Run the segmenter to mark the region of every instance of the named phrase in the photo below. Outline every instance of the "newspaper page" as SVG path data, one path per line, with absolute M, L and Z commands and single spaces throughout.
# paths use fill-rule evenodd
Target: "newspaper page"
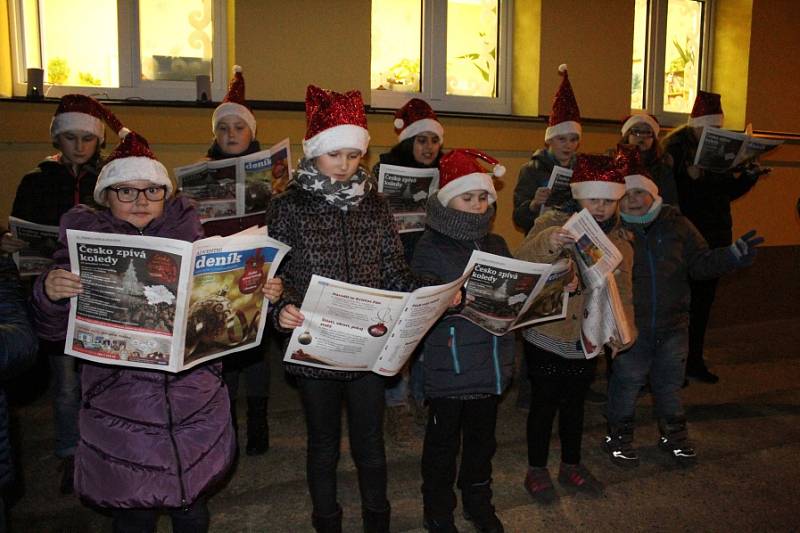
M 271 195 L 284 190 L 291 174 L 290 159 L 290 145 L 288 137 L 269 149 L 244 156 L 214 161 L 203 161 L 174 169 L 178 186 L 184 194 L 196 200 L 199 214 L 202 221 L 235 217 L 264 212 Z
M 330 369 L 352 371 L 371 371 L 389 376 L 396 374 L 402 367 L 424 335 L 449 305 L 465 280 L 465 276 L 445 285 L 424 287 L 408 293 L 368 288 L 313 275 L 301 308 L 305 320 L 302 326 L 294 329 L 284 357 L 285 362 Z
M 399 233 L 425 230 L 426 206 L 429 195 L 438 189 L 439 173 L 437 168 L 424 169 L 382 164 L 380 168 L 378 179 L 378 191 L 385 195 L 389 203 Z
M 12 216 L 9 220 L 9 229 L 13 236 L 28 243 L 23 249 L 13 254 L 13 258 L 17 266 L 20 276 L 27 277 L 40 275 L 53 263 L 53 255 L 58 246 L 59 227 L 37 224 Z
M 83 292 L 71 300 L 65 353 L 96 362 L 177 372 L 213 358 L 254 346 L 259 342 L 263 331 L 266 304 L 260 291 L 263 281 L 273 274 L 288 247 L 264 235 L 213 237 L 192 243 L 173 239 L 67 230 L 67 236 L 72 270 L 81 277 Z
M 564 204 L 572 198 L 569 184 L 573 173 L 571 169 L 555 165 L 548 181 L 547 188 L 551 190 L 550 195 L 545 203 L 540 207 L 540 214 L 544 213 L 547 209 Z
M 625 314 L 614 275 L 609 273 L 604 284 L 595 288 L 589 289 L 585 294 L 584 316 L 582 323 L 581 340 L 584 353 L 587 358 L 592 358 L 596 356 L 603 350 L 603 346 L 610 343 L 627 344 L 632 341 L 632 331 L 628 318 Z
M 569 268 L 568 259 L 552 265 L 529 262 L 478 251 L 473 251 L 464 273 L 469 276 L 465 286 L 465 302 L 459 315 L 495 335 L 502 335 L 513 329 L 543 321 L 564 318 L 566 311 L 565 301 L 568 296 L 564 289 Z
M 743 133 L 708 126 L 704 127 L 699 142 L 694 162 L 695 165 L 711 171 L 723 172 L 747 163 L 776 148 L 780 145 L 783 141 L 761 138 L 753 138 L 751 134 L 752 129 L 749 124 L 747 131 Z
M 584 209 L 574 215 L 562 226 L 570 232 L 575 239 L 575 256 L 582 279 L 585 285 L 590 288 L 595 288 L 604 285 L 608 274 L 613 272 L 622 260 L 622 255 L 616 247 L 604 233 L 587 209 Z

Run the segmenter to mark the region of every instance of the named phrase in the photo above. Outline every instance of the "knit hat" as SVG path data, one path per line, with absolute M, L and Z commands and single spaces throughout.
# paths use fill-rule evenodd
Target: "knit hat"
M 115 132 L 119 132 L 122 128 L 122 124 L 113 113 L 94 98 L 80 94 L 67 94 L 62 97 L 51 122 L 50 129 L 51 138 L 55 139 L 59 134 L 69 131 L 79 131 L 93 134 L 103 141 L 104 137 L 105 123 Z
M 305 103 L 307 128 L 302 148 L 307 159 L 312 159 L 326 153 L 343 149 L 359 149 L 363 156 L 367 150 L 370 138 L 367 128 L 367 122 L 361 93 L 357 90 L 349 91 L 343 94 L 308 85 Z
M 573 198 L 577 200 L 586 199 L 608 199 L 619 200 L 625 193 L 625 183 L 622 172 L 617 168 L 614 161 L 611 157 L 600 155 L 577 154 L 570 183 L 571 190 Z
M 212 132 L 214 132 L 220 120 L 227 116 L 235 116 L 241 119 L 247 124 L 251 131 L 253 137 L 255 137 L 257 127 L 255 118 L 252 112 L 247 105 L 245 99 L 245 85 L 241 66 L 235 65 L 233 69 L 233 78 L 229 81 L 228 91 L 221 104 L 215 110 L 212 116 Z
M 436 195 L 443 206 L 447 206 L 451 199 L 463 193 L 475 190 L 483 190 L 489 194 L 489 203 L 496 202 L 497 195 L 493 182 L 493 177 L 500 177 L 504 175 L 506 170 L 504 166 L 500 165 L 498 160 L 480 151 L 472 149 L 457 148 L 442 156 L 439 163 L 439 189 Z M 490 175 L 478 162 L 478 158 L 494 166 Z
M 427 102 L 417 98 L 413 98 L 395 112 L 394 127 L 400 141 L 413 137 L 424 132 L 431 132 L 437 134 L 441 140 L 443 137 L 443 128 L 438 119 L 436 114 Z
M 116 184 L 137 180 L 146 180 L 154 184 L 166 186 L 166 197 L 170 196 L 174 189 L 172 182 L 165 167 L 157 160 L 146 139 L 138 134 L 124 127 L 120 136 L 122 140 L 114 149 L 108 157 L 98 176 L 94 192 L 94 199 L 100 205 L 108 206 L 106 198 L 105 189 Z
M 555 95 L 545 135 L 545 142 L 559 135 L 574 134 L 581 135 L 582 131 L 580 120 L 580 112 L 568 77 L 567 64 L 561 64 L 558 69 L 562 79 L 561 83 Z
M 660 125 L 656 117 L 640 110 L 625 118 L 621 129 L 621 133 L 624 137 L 636 124 L 647 124 L 652 130 L 656 138 L 660 131 Z
M 637 189 L 641 189 L 647 191 L 652 196 L 654 200 L 660 199 L 658 187 L 652 179 L 649 172 L 641 161 L 641 155 L 637 146 L 631 145 L 618 144 L 616 153 L 614 157 L 615 164 L 624 177 L 626 191 Z
M 721 127 L 723 123 L 723 113 L 721 105 L 721 94 L 713 93 L 702 91 L 698 91 L 688 122 L 688 126 L 697 127 L 709 126 L 716 127 Z

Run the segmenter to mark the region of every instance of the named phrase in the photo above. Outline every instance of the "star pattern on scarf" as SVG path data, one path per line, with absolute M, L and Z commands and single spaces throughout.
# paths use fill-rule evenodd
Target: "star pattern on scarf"
M 324 180 L 315 180 L 313 184 L 311 185 L 311 189 L 315 191 L 319 191 L 323 189 Z

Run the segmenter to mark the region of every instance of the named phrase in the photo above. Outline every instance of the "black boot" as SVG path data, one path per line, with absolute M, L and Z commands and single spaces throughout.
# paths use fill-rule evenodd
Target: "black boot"
M 366 509 L 362 509 L 362 513 L 364 533 L 389 533 L 390 529 L 390 519 L 391 509 L 387 501 L 387 507 L 381 511 L 377 511 Z
M 312 524 L 316 532 L 321 533 L 342 533 L 342 511 L 341 507 L 337 505 L 337 511 L 328 515 L 320 515 L 312 514 Z
M 250 456 L 261 455 L 267 452 L 269 448 L 269 430 L 267 416 L 267 397 L 253 397 L 247 396 L 247 434 L 246 453 Z
M 497 516 L 492 501 L 491 479 L 484 482 L 462 487 L 462 502 L 464 518 L 472 523 L 478 532 L 483 533 L 504 533 L 504 526 Z
M 659 419 L 658 423 L 661 434 L 658 445 L 661 450 L 668 454 L 675 460 L 678 465 L 683 467 L 692 466 L 696 463 L 696 453 L 688 438 L 688 431 L 685 417 L 674 417 L 666 419 Z
M 623 420 L 620 424 L 608 424 L 608 434 L 604 437 L 603 448 L 608 454 L 610 459 L 615 465 L 627 468 L 630 467 L 638 467 L 640 461 L 637 453 L 633 446 L 634 428 L 634 424 L 633 420 Z

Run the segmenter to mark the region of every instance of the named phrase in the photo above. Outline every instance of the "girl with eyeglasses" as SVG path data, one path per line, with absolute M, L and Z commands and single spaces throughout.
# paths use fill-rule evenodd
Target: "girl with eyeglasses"
M 649 172 L 653 181 L 656 185 L 663 202 L 678 207 L 678 196 L 676 183 L 673 177 L 671 156 L 664 152 L 658 140 L 660 125 L 656 117 L 643 112 L 639 112 L 631 115 L 623 121 L 620 144 L 636 145 L 640 153 L 642 162 Z

